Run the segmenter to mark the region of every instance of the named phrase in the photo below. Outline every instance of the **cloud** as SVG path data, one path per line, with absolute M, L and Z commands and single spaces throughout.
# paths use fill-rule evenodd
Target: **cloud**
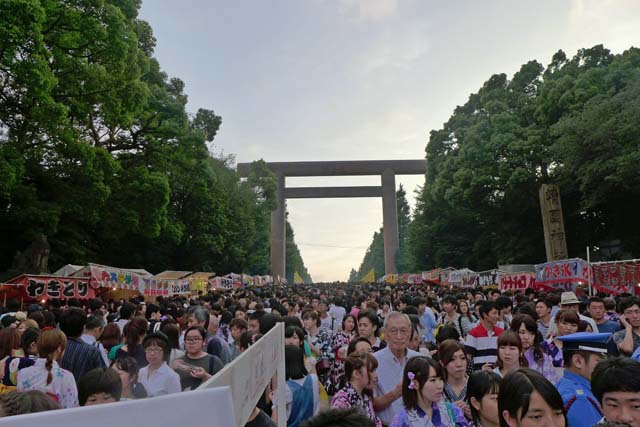
M 640 28 L 640 2 L 636 0 L 573 0 L 568 15 L 568 33 L 574 36 L 580 47 L 589 47 L 593 44 L 602 43 L 616 54 L 630 48 L 629 40 L 638 40 L 638 28 Z
M 341 0 L 341 5 L 340 9 L 343 15 L 345 15 L 358 22 L 378 22 L 395 15 L 398 9 L 398 0 Z

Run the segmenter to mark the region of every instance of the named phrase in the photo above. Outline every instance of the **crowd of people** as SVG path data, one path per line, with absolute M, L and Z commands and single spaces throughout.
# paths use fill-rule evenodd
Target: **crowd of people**
M 537 292 L 532 289 L 510 291 L 444 288 L 426 285 L 345 284 L 287 285 L 216 291 L 200 295 L 150 298 L 134 297 L 129 300 L 48 300 L 42 304 L 8 300 L 0 317 L 0 415 L 5 416 L 146 398 L 195 390 L 240 355 L 278 323 L 284 322 L 285 340 L 286 391 L 277 394 L 270 383 L 252 412 L 246 426 L 275 426 L 278 406 L 286 408 L 287 427 L 369 426 L 582 427 L 624 425 L 640 427 L 640 298 L 630 295 L 611 297 L 603 294 L 589 297 L 580 286 L 573 292 Z

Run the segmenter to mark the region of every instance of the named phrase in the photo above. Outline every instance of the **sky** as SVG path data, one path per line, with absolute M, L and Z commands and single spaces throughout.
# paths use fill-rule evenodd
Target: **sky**
M 510 77 L 525 63 L 535 58 L 545 66 L 560 48 L 572 57 L 578 49 L 602 44 L 616 54 L 640 43 L 640 0 L 433 1 L 429 0 L 231 0 L 145 0 L 139 16 L 151 24 L 158 43 L 154 52 L 166 74 L 184 80 L 189 97 L 188 112 L 195 113 L 199 107 L 213 110 L 222 117 L 222 126 L 214 141 L 214 153 L 233 154 L 237 162 L 276 161 L 423 159 L 430 130 L 441 129 L 457 105 L 462 105 L 492 74 L 505 73 Z M 375 231 L 382 226 L 382 199 L 289 199 L 287 206 L 296 241 L 309 272 L 315 281 L 346 280 L 351 268 L 358 268 Z M 380 185 L 379 176 L 287 178 L 286 186 Z M 398 176 L 395 183 L 407 189 L 410 206 L 415 206 L 415 193 L 424 183 L 424 176 Z

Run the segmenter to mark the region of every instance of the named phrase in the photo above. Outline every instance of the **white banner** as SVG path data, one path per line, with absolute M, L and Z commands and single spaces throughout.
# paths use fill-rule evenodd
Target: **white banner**
M 235 415 L 235 411 L 228 411 L 234 406 L 231 397 L 231 392 L 228 387 L 203 390 L 191 391 L 151 398 L 43 412 L 0 418 L 0 426 L 22 427 L 45 426 L 80 426 L 103 427 L 125 426 L 148 427 L 172 427 L 188 425 L 201 426 L 224 427 L 238 425 Z
M 277 373 L 278 384 L 277 388 L 278 398 L 282 405 L 278 407 L 278 426 L 286 426 L 285 387 L 284 344 L 284 323 L 280 322 L 270 331 L 214 376 L 200 386 L 197 390 L 213 387 L 230 387 L 234 404 L 235 417 L 238 422 L 237 426 L 244 426 L 254 408 L 273 376 Z M 207 413 L 215 413 L 207 409 Z

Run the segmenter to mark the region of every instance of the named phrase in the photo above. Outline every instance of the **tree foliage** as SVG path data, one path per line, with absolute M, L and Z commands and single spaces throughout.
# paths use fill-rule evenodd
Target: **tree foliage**
M 269 270 L 269 213 L 276 205 L 274 179 L 263 162 L 255 162 L 248 180 L 242 181 L 225 159 L 212 157 L 207 144 L 213 141 L 223 121 L 213 110 L 200 109 L 191 117 L 186 110 L 187 98 L 183 81 L 166 76 L 152 53 L 156 42 L 149 24 L 137 18 L 140 0 L 7 0 L 0 3 L 0 235 L 0 271 L 8 268 L 15 253 L 40 234 L 47 235 L 51 244 L 51 266 L 95 262 L 125 267 L 143 267 L 153 271 L 170 269 L 267 274 Z M 303 262 L 294 244 L 290 246 L 291 257 L 299 263 Z
M 581 49 L 571 60 L 560 50 L 546 68 L 534 60 L 524 64 L 510 80 L 503 74 L 494 75 L 462 106 L 457 107 L 442 129 L 432 131 L 426 149 L 427 169 L 424 186 L 418 199 L 413 221 L 409 228 L 409 246 L 414 270 L 451 266 L 485 269 L 504 263 L 535 263 L 545 261 L 544 241 L 538 194 L 539 186 L 544 183 L 558 183 L 561 189 L 570 257 L 583 255 L 585 246 L 618 239 L 627 252 L 640 252 L 640 238 L 635 219 L 639 201 L 640 171 L 637 166 L 640 154 L 640 50 L 633 48 L 616 56 L 600 45 L 589 49 Z

